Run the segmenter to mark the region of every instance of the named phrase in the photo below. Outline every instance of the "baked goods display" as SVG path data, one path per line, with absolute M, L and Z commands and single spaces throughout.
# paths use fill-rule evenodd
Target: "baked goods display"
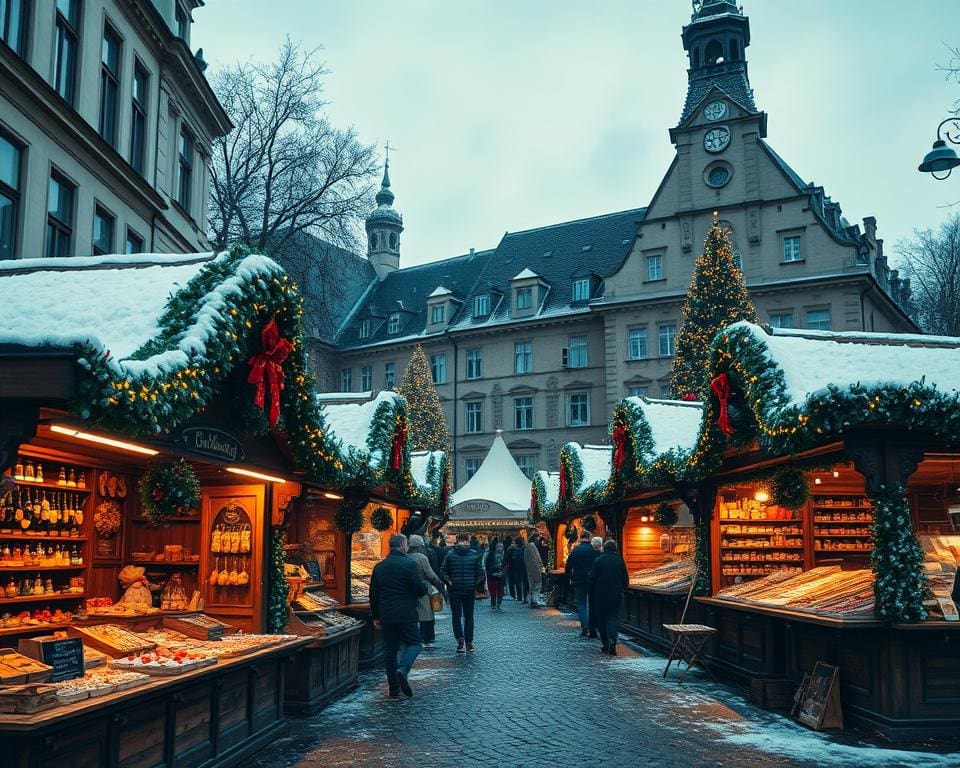
M 812 496 L 814 551 L 816 557 L 858 554 L 862 556 L 869 554 L 873 548 L 872 532 L 873 518 L 872 506 L 866 497 L 857 495 L 834 495 L 828 496 Z
M 41 662 L 20 653 L 11 648 L 0 648 L 0 685 L 42 682 L 46 680 L 51 676 L 53 668 Z
M 113 657 L 150 650 L 154 648 L 155 644 L 148 641 L 141 635 L 131 632 L 117 625 L 109 624 L 103 624 L 86 627 L 70 627 L 69 632 L 70 636 L 80 637 L 84 643 Z
M 655 568 L 640 570 L 630 576 L 630 586 L 653 588 L 665 591 L 674 591 L 681 592 L 688 589 L 694 572 L 694 561 L 687 559 L 682 559 L 665 563 Z
M 869 569 L 844 571 L 838 566 L 816 567 L 798 575 L 782 572 L 774 573 L 757 580 L 734 585 L 720 590 L 715 596 L 720 599 L 757 604 L 827 615 L 857 617 L 871 617 L 874 612 L 874 575 Z
M 782 570 L 792 573 L 801 572 L 803 564 L 803 520 L 799 512 L 744 496 L 724 498 L 720 501 L 719 528 L 720 534 L 719 549 L 721 581 L 724 586 L 745 578 L 760 577 Z
M 201 652 L 182 649 L 176 650 L 168 648 L 158 647 L 155 650 L 137 654 L 131 654 L 111 661 L 109 667 L 154 676 L 167 676 L 180 674 L 216 663 L 216 659 Z
M 313 611 L 321 611 L 339 607 L 339 603 L 335 599 L 324 592 L 303 590 L 298 596 L 294 603 L 302 610 Z

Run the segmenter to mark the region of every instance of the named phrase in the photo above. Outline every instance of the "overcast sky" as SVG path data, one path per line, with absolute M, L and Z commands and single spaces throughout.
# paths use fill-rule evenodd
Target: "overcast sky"
M 391 181 L 405 225 L 400 264 L 407 266 L 496 246 L 503 233 L 647 205 L 674 155 L 667 130 L 677 123 L 686 88 L 686 59 L 679 33 L 690 17 L 690 2 L 653 0 L 491 0 L 480 2 L 393 0 L 210 0 L 195 12 L 193 47 L 202 47 L 211 68 L 241 60 L 272 60 L 286 34 L 309 48 L 321 46 L 330 72 L 325 83 L 330 116 L 337 126 L 353 125 L 365 142 L 398 147 L 391 159 Z M 960 95 L 960 87 L 935 69 L 950 59 L 945 44 L 960 45 L 956 0 L 743 0 L 753 39 L 746 53 L 756 104 L 769 114 L 768 140 L 805 180 L 823 185 L 852 223 L 874 214 L 891 258 L 894 244 L 917 228 L 934 227 L 959 207 L 941 207 L 960 200 L 960 172 L 939 183 L 915 169 L 934 139 L 934 129 Z

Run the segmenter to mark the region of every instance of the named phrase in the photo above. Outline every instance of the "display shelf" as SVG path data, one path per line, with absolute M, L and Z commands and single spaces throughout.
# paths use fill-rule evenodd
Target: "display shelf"
M 721 525 L 738 524 L 752 524 L 756 525 L 779 524 L 798 524 L 803 522 L 800 518 L 781 519 L 773 518 L 724 518 L 719 518 Z
M 51 566 L 30 566 L 26 565 L 10 566 L 0 563 L 0 573 L 5 572 L 22 572 L 26 571 L 33 572 L 72 571 L 82 570 L 86 570 L 87 566 L 83 565 Z
M 19 541 L 30 541 L 34 542 L 51 541 L 85 542 L 89 539 L 85 536 L 62 536 L 40 535 L 34 535 L 11 533 L 0 533 L 0 541 L 14 540 Z
M 60 491 L 70 493 L 89 494 L 94 491 L 89 487 L 83 487 L 60 485 L 45 481 L 41 483 L 33 481 L 21 480 L 16 482 L 18 489 L 28 490 L 33 488 Z
M 21 596 L 10 598 L 0 598 L 0 605 L 36 602 L 45 602 L 53 600 L 76 600 L 84 598 L 85 593 L 50 593 L 52 594 Z
M 165 519 L 161 522 L 157 523 L 151 518 L 144 516 L 135 516 L 131 518 L 134 523 L 150 524 L 162 526 L 171 523 L 197 523 L 201 522 L 201 516 L 170 517 Z
M 872 534 L 854 534 L 850 533 L 840 534 L 832 534 L 819 531 L 815 531 L 815 536 L 818 538 L 846 538 L 867 539 L 872 538 Z
M 759 546 L 736 546 L 721 542 L 722 549 L 729 550 L 744 550 L 751 551 L 771 549 L 782 550 L 802 550 L 806 547 L 802 545 L 774 545 L 774 544 Z
M 199 561 L 166 561 L 144 560 L 130 560 L 132 564 L 145 567 L 168 567 L 191 568 L 195 569 L 199 567 Z
M 826 496 L 814 496 L 812 500 L 813 516 L 813 547 L 814 557 L 861 557 L 873 551 L 872 533 L 873 519 L 872 506 L 863 494 L 831 494 Z M 858 546 L 839 547 L 826 545 L 838 541 L 854 543 Z M 848 503 L 823 503 L 828 500 Z

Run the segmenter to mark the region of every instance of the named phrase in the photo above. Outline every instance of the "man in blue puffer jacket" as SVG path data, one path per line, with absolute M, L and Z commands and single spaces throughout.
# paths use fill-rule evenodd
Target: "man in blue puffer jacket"
M 464 645 L 468 653 L 474 653 L 474 609 L 476 593 L 483 583 L 484 577 L 480 552 L 470 548 L 470 536 L 466 533 L 458 533 L 455 547 L 448 552 L 441 568 L 441 578 L 448 586 L 448 594 L 452 617 L 454 634 L 457 640 L 457 653 L 464 653 Z

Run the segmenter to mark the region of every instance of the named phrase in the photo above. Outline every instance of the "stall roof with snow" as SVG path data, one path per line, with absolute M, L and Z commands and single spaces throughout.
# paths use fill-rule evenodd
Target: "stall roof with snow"
M 490 521 L 509 521 L 520 525 L 525 523 L 528 517 L 530 501 L 530 481 L 515 462 L 498 430 L 491 447 L 476 473 L 450 497 L 450 524 L 466 524 L 470 522 L 486 523 Z

